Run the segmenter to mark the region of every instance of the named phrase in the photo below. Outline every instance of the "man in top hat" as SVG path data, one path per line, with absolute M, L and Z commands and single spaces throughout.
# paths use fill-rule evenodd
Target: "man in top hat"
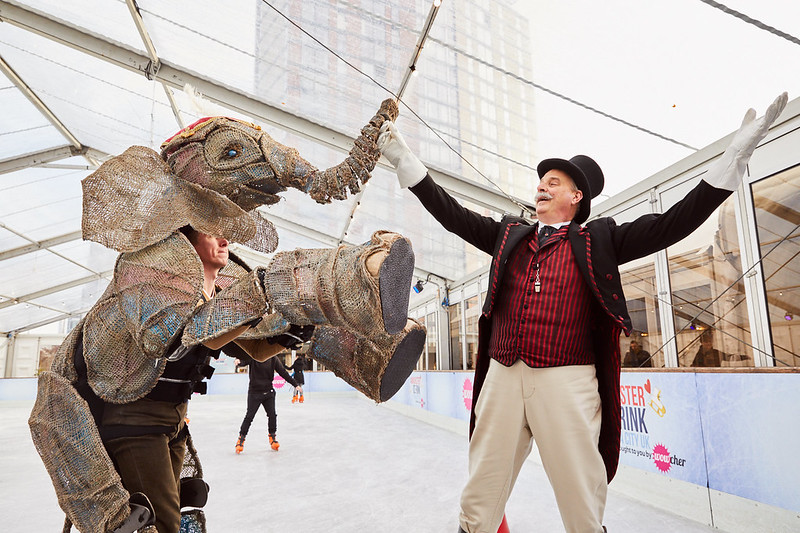
M 585 154 L 566 159 L 546 159 L 537 166 L 539 181 L 535 201 L 538 224 L 508 214 L 499 222 L 464 208 L 432 180 L 423 164 L 413 155 L 393 123 L 387 121 L 378 140 L 379 149 L 395 168 L 401 187 L 408 187 L 437 221 L 472 245 L 492 255 L 489 288 L 479 322 L 479 342 L 470 426 L 469 477 L 461 497 L 460 531 L 494 533 L 504 522 L 504 508 L 521 467 L 535 439 L 567 532 L 604 532 L 602 524 L 608 483 L 614 477 L 619 457 L 620 427 L 619 381 L 620 369 L 619 334 L 630 334 L 631 326 L 618 266 L 670 246 L 697 229 L 740 184 L 748 159 L 786 104 L 786 93 L 778 97 L 759 121 L 750 109 L 730 146 L 687 196 L 663 214 L 650 214 L 620 225 L 607 216 L 585 223 L 590 216 L 590 201 L 603 190 L 604 175 L 597 163 Z

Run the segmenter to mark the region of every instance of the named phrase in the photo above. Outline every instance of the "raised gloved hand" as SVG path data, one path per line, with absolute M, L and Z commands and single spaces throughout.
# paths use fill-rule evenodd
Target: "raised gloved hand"
M 273 344 L 277 344 L 293 350 L 297 350 L 313 336 L 315 327 L 314 325 L 308 325 L 302 326 L 293 324 L 287 332 L 270 338 L 269 342 Z
M 788 100 L 788 94 L 784 92 L 776 98 L 766 111 L 763 117 L 756 119 L 756 111 L 751 108 L 746 113 L 741 126 L 734 136 L 731 143 L 720 158 L 713 163 L 703 178 L 708 184 L 718 188 L 733 191 L 737 189 L 742 180 L 748 162 L 759 142 L 766 136 L 770 127 L 783 110 Z
M 398 130 L 392 121 L 385 121 L 381 127 L 377 142 L 378 147 L 382 154 L 395 168 L 399 183 L 402 188 L 412 187 L 420 182 L 427 174 L 427 169 L 411 151 Z

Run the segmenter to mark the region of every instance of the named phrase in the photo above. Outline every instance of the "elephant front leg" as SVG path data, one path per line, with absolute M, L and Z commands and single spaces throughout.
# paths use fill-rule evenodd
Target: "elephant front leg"
M 317 326 L 307 354 L 349 384 L 378 403 L 389 400 L 400 389 L 414 369 L 424 348 L 426 333 L 425 328 L 412 319 L 408 319 L 403 329 L 394 335 L 380 334 L 368 338 L 344 327 L 324 326 Z
M 369 242 L 360 246 L 341 246 L 336 249 L 301 249 L 276 254 L 266 273 L 264 284 L 272 310 L 279 312 L 289 323 L 298 324 L 330 325 L 351 329 L 366 337 L 399 333 L 405 329 L 414 263 L 414 255 L 409 240 L 396 233 L 380 231 L 373 234 Z

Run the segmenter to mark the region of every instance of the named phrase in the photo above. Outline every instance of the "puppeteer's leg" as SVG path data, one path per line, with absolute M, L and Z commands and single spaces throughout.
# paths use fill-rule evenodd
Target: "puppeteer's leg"
M 39 378 L 37 399 L 29 420 L 33 441 L 53 481 L 59 503 L 70 521 L 81 531 L 92 533 L 103 533 L 112 530 L 122 523 L 129 515 L 129 494 L 123 487 L 113 465 L 104 450 L 103 444 L 88 405 L 66 378 L 53 372 L 44 372 Z
M 180 526 L 180 477 L 186 449 L 187 432 L 183 429 L 187 403 L 178 404 L 155 401 L 146 398 L 129 404 L 107 405 L 102 419 L 104 426 L 119 428 L 118 432 L 126 435 L 106 440 L 106 448 L 115 465 L 125 487 L 130 493 L 141 492 L 150 499 L 156 514 L 156 527 L 159 533 L 178 533 Z M 163 425 L 163 431 L 156 433 L 156 429 L 144 428 L 138 424 L 151 419 Z M 150 434 L 141 434 L 146 431 L 154 432 Z

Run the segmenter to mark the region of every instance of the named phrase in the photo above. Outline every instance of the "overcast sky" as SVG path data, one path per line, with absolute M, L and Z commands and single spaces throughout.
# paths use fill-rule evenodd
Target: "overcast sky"
M 533 63 L 533 82 L 593 108 L 694 148 L 702 148 L 737 129 L 746 110 L 753 106 L 760 115 L 778 94 L 788 90 L 790 100 L 800 96 L 800 46 L 697 0 L 574 0 L 555 2 L 548 0 L 519 0 L 513 6 L 530 20 Z M 612 195 L 691 154 L 693 150 L 606 118 L 542 91 L 536 91 L 537 123 L 539 157 L 570 157 L 580 152 L 595 157 L 606 172 L 606 195 Z M 783 0 L 726 0 L 725 5 L 797 38 L 800 34 L 800 2 Z

